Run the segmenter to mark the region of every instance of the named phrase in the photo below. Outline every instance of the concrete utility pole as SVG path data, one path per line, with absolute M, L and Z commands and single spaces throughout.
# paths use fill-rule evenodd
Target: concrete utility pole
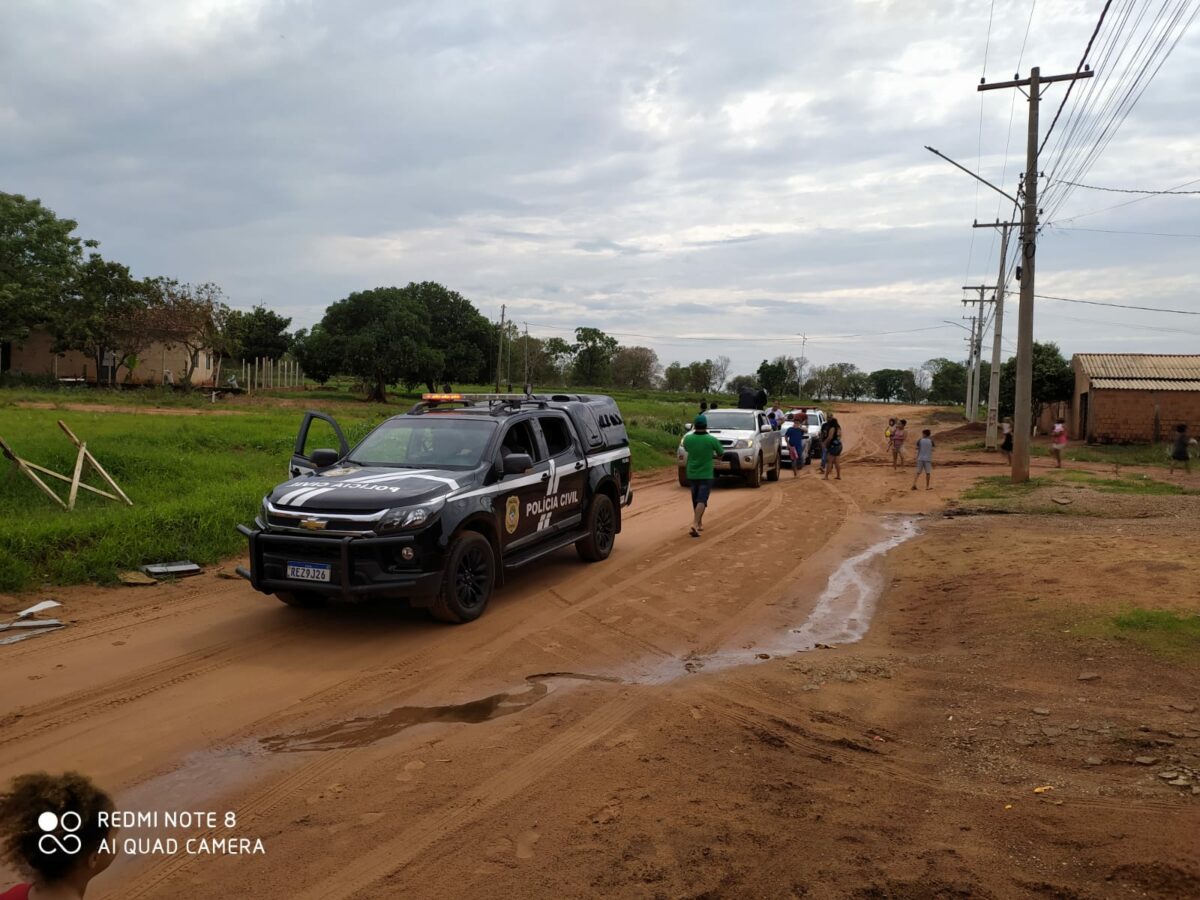
M 984 304 L 991 301 L 985 297 L 985 292 L 991 288 L 987 285 L 962 286 L 963 291 L 979 291 L 979 300 L 963 300 L 963 304 L 974 303 L 979 305 L 978 314 L 974 317 L 971 335 L 971 349 L 968 365 L 968 389 L 966 419 L 969 423 L 974 423 L 977 419 L 980 391 L 981 369 L 981 353 L 982 339 L 985 326 Z
M 504 333 L 506 309 L 506 305 L 502 304 L 502 311 L 498 335 L 498 350 L 496 374 L 495 392 L 500 394 L 500 389 L 502 377 Z
M 1002 337 L 1007 251 L 1010 227 L 1015 223 L 1003 222 L 981 224 L 976 222 L 972 226 L 976 228 L 999 227 L 1002 231 L 999 272 L 995 295 L 993 338 L 987 414 L 985 447 L 989 450 L 997 449 L 999 385 L 1002 349 Z
M 524 375 L 523 382 L 524 392 L 527 394 L 531 393 L 531 388 L 529 376 L 529 342 L 528 323 L 525 321 L 524 348 Z
M 969 317 L 970 324 L 968 340 L 968 355 L 966 363 L 966 390 L 964 400 L 964 419 L 968 422 L 972 422 L 971 409 L 971 401 L 975 368 L 974 358 L 975 339 L 977 320 L 975 315 Z
M 1028 87 L 1029 111 L 1027 142 L 1027 162 L 1024 186 L 1025 190 L 1021 239 L 1021 282 L 1018 318 L 1017 365 L 1014 406 L 1014 447 L 1012 455 L 1012 481 L 1020 484 L 1029 480 L 1029 453 L 1032 428 L 1032 360 L 1035 262 L 1038 219 L 1037 195 L 1039 130 L 1039 110 L 1042 84 L 1094 77 L 1090 69 L 1069 74 L 1041 77 L 1039 67 L 1033 67 L 1029 78 L 991 84 L 981 82 L 978 91 Z
M 800 359 L 798 362 L 798 403 L 802 401 L 803 397 L 803 371 L 805 360 L 805 351 L 807 338 L 805 333 L 801 333 L 802 343 L 802 351 Z

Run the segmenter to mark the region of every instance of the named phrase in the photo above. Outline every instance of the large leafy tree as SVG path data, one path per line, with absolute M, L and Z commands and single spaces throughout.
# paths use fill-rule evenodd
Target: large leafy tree
M 901 397 L 906 383 L 906 374 L 903 370 L 893 369 L 882 369 L 869 373 L 875 398 L 884 401 L 889 401 Z
M 1063 356 L 1057 344 L 1050 342 L 1043 343 L 1034 341 L 1032 351 L 1032 371 L 1031 410 L 1032 420 L 1036 422 L 1045 407 L 1052 402 L 1069 399 L 1074 391 L 1074 376 L 1069 363 Z M 1015 406 L 1016 357 L 1011 357 L 1001 368 L 999 407 L 1000 415 L 1013 415 Z
M 674 361 L 665 368 L 663 374 L 663 386 L 665 390 L 673 392 L 681 392 L 687 389 L 689 374 L 689 367 L 681 365 L 678 361 Z
M 339 354 L 339 343 L 319 324 L 310 331 L 302 329 L 295 334 L 292 349 L 306 377 L 311 378 L 319 384 L 324 385 L 334 376 L 342 372 L 343 361 Z
M 427 281 L 419 283 L 412 282 L 398 291 L 406 298 L 422 307 L 428 324 L 423 352 L 417 370 L 403 380 L 413 385 L 424 383 L 431 391 L 442 382 L 478 383 L 487 381 L 495 356 L 497 341 L 494 327 L 466 297 L 436 282 Z
M 758 382 L 770 396 L 776 397 L 783 393 L 789 377 L 789 372 L 785 357 L 779 357 L 772 361 L 763 360 L 757 370 Z
M 94 361 L 97 377 L 102 372 L 106 355 L 112 353 L 117 357 L 118 365 L 126 367 L 131 376 L 139 355 L 153 339 L 152 329 L 147 326 L 147 313 L 151 306 L 151 294 L 145 288 L 145 284 L 133 278 L 126 266 L 103 258 L 93 252 L 79 268 L 71 289 L 53 305 L 49 318 L 57 351 L 74 350 L 84 353 Z M 109 375 L 115 381 L 116 366 Z
M 229 311 L 226 329 L 229 355 L 238 359 L 249 360 L 266 357 L 276 361 L 291 349 L 294 337 L 287 332 L 292 318 L 282 316 L 257 304 L 249 312 L 234 310 Z
M 48 322 L 55 309 L 72 290 L 82 259 L 82 248 L 98 246 L 95 241 L 83 241 L 71 233 L 78 227 L 75 221 L 58 217 L 38 200 L 0 191 L 0 340 L 24 340 L 32 327 Z
M 428 310 L 412 292 L 392 286 L 354 293 L 328 307 L 322 321 L 301 343 L 300 359 L 305 371 L 317 378 L 334 371 L 358 377 L 367 387 L 368 399 L 386 403 L 386 387 L 397 383 L 418 384 L 426 372 L 438 370 L 443 360 L 431 358 Z
M 612 373 L 612 384 L 616 387 L 645 390 L 653 387 L 657 380 L 660 368 L 657 355 L 651 348 L 636 346 L 619 348 L 613 358 L 611 367 Z
M 146 282 L 147 289 L 153 294 L 155 337 L 170 346 L 183 347 L 186 352 L 185 369 L 182 379 L 184 385 L 190 385 L 202 351 L 212 351 L 219 361 L 228 351 L 228 320 L 230 312 L 220 288 L 213 283 L 187 284 L 163 276 Z
M 574 347 L 573 380 L 577 385 L 592 386 L 600 386 L 609 383 L 611 375 L 611 364 L 619 345 L 617 339 L 596 328 L 588 327 L 580 327 L 575 330 L 576 342 Z

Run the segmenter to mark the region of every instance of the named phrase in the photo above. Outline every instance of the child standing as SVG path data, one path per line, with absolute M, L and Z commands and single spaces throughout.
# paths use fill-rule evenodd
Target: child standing
M 917 490 L 917 483 L 922 472 L 925 474 L 926 484 L 926 490 L 931 490 L 932 455 L 935 444 L 932 439 L 930 429 L 923 429 L 921 438 L 916 441 L 917 456 L 916 461 L 916 471 L 912 488 L 913 492 Z
M 890 451 L 892 446 L 892 436 L 896 423 L 896 419 L 894 418 L 889 418 L 888 423 L 884 431 L 885 445 L 885 452 Z
M 1186 424 L 1181 424 L 1176 427 L 1176 436 L 1172 447 L 1170 467 L 1170 471 L 1173 475 L 1176 463 L 1182 463 L 1185 472 L 1190 473 L 1189 447 L 1190 443 Z
M 1067 434 L 1065 426 L 1065 420 L 1060 418 L 1055 423 L 1052 433 L 1052 444 L 1051 449 L 1055 459 L 1055 467 L 1062 468 L 1062 453 L 1067 443 Z
M 903 447 L 907 437 L 906 432 L 907 419 L 900 419 L 892 433 L 892 449 L 893 467 L 895 471 L 903 462 Z

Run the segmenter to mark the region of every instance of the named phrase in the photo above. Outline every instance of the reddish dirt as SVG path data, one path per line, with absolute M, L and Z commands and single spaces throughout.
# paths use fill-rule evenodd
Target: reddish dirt
M 94 886 L 99 897 L 257 896 L 298 898 L 482 897 L 1180 897 L 1200 895 L 1200 795 L 1168 782 L 1200 769 L 1200 722 L 1195 662 L 1154 655 L 1088 625 L 1126 605 L 1196 611 L 1199 568 L 1176 518 L 1197 508 L 1156 510 L 1147 518 L 941 514 L 976 477 L 1001 472 L 988 456 L 939 450 L 933 491 L 910 491 L 911 471 L 883 463 L 881 414 L 866 405 L 841 412 L 847 445 L 842 482 L 818 480 L 814 468 L 755 490 L 732 486 L 716 489 L 703 539 L 687 538 L 688 502 L 669 471 L 642 481 L 611 560 L 588 567 L 568 552 L 512 580 L 477 624 L 447 628 L 412 612 L 376 607 L 293 611 L 217 573 L 146 588 L 55 590 L 71 626 L 0 650 L 0 779 L 32 769 L 80 768 L 116 794 L 121 809 L 234 811 L 237 834 L 264 840 L 265 856 L 125 855 Z M 884 585 L 873 625 L 862 642 L 788 655 L 777 650 L 808 617 L 837 565 L 879 540 L 881 516 L 917 517 L 922 534 L 889 553 L 875 572 Z M 121 838 L 186 837 L 194 832 L 126 829 Z M 45 595 L 0 599 L 10 612 Z

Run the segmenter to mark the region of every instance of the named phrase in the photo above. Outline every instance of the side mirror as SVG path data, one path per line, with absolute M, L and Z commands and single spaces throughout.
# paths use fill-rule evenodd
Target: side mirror
M 333 465 L 341 458 L 341 454 L 337 450 L 329 449 L 316 449 L 311 451 L 310 458 L 316 468 L 325 468 Z
M 515 453 L 504 456 L 503 461 L 503 471 L 505 475 L 519 474 L 523 474 L 533 467 L 533 460 L 528 454 L 520 453 Z
M 774 427 L 769 424 L 764 424 L 760 429 L 760 433 L 769 433 L 773 431 Z
M 694 426 L 691 424 L 686 424 L 685 427 L 685 432 L 689 432 L 692 431 Z

